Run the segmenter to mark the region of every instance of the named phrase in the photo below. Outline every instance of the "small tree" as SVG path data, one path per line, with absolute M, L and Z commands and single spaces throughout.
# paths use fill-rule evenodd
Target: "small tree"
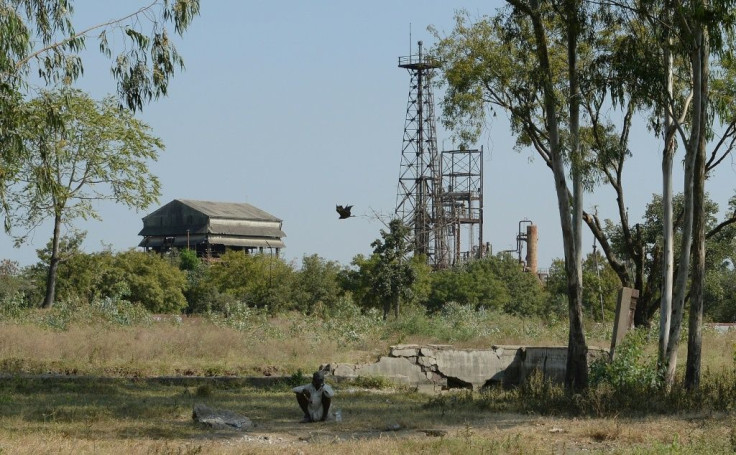
M 395 316 L 398 320 L 400 310 L 400 298 L 410 298 L 412 294 L 412 285 L 416 278 L 416 274 L 410 263 L 408 254 L 412 247 L 409 237 L 410 230 L 400 219 L 394 219 L 389 224 L 389 231 L 380 230 L 381 239 L 374 240 L 371 245 L 374 249 L 373 254 L 378 258 L 371 281 L 374 292 L 383 303 L 383 319 L 386 320 L 392 304 Z
M 56 276 L 59 264 L 63 259 L 59 244 L 62 234 L 62 226 L 69 226 L 78 218 L 99 218 L 92 205 L 92 201 L 111 200 L 136 209 L 144 209 L 157 200 L 160 193 L 158 179 L 148 171 L 149 162 L 157 159 L 159 149 L 164 149 L 161 140 L 151 135 L 148 126 L 134 118 L 130 112 L 120 108 L 112 96 L 97 103 L 81 91 L 68 89 L 54 92 L 44 92 L 26 105 L 27 122 L 24 126 L 24 156 L 10 193 L 11 206 L 15 208 L 12 218 L 16 227 L 24 228 L 25 234 L 16 237 L 16 245 L 25 241 L 25 236 L 50 217 L 53 223 L 52 242 L 43 308 L 50 308 L 54 303 Z
M 337 278 L 341 268 L 338 262 L 326 260 L 314 254 L 303 256 L 301 269 L 296 273 L 293 291 L 293 299 L 298 310 L 310 314 L 319 312 L 320 307 L 332 308 L 339 299 L 340 291 Z
M 0 215 L 15 208 L 6 198 L 6 192 L 18 173 L 24 160 L 23 125 L 28 119 L 23 106 L 25 99 L 39 88 L 56 86 L 61 83 L 68 85 L 82 77 L 84 72 L 84 51 L 90 42 L 110 62 L 112 78 L 116 83 L 119 104 L 138 111 L 143 105 L 168 93 L 170 79 L 179 69 L 183 69 L 183 61 L 175 46 L 175 35 L 182 35 L 200 11 L 199 0 L 148 0 L 143 4 L 130 7 L 131 13 L 116 19 L 110 19 L 83 29 L 74 29 L 76 0 L 6 0 L 0 3 L 0 77 L 0 186 Z M 4 217 L 5 230 L 11 229 L 11 219 Z

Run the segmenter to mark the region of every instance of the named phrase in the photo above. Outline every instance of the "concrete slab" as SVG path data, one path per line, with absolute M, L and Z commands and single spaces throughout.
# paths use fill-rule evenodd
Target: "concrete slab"
M 472 385 L 474 390 L 481 388 L 488 380 L 499 372 L 505 370 L 508 365 L 500 359 L 498 355 L 492 350 L 442 350 L 436 352 L 437 368 L 438 373 L 449 378 L 454 378 L 458 380 Z
M 390 357 L 415 357 L 419 355 L 420 346 L 416 345 L 398 345 L 390 347 Z
M 381 357 L 377 363 L 357 366 L 355 372 L 357 376 L 381 376 L 399 382 L 412 385 L 427 384 L 431 383 L 425 374 L 419 366 L 402 357 Z

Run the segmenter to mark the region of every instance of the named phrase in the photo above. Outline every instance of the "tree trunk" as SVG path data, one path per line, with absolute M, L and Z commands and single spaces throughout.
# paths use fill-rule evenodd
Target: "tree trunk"
M 668 105 L 665 109 L 664 127 L 665 133 L 662 166 L 663 188 L 662 198 L 663 206 L 663 216 L 662 291 L 660 306 L 660 327 L 658 357 L 658 364 L 660 369 L 664 368 L 671 324 L 674 268 L 674 248 L 673 199 L 672 174 L 675 149 L 675 138 L 674 117 L 671 106 Z M 670 100 L 674 91 L 673 58 L 671 50 L 672 41 L 670 37 L 667 41 L 667 46 L 665 50 L 665 60 L 667 71 L 667 79 L 666 84 Z
M 674 383 L 677 363 L 677 352 L 683 317 L 692 243 L 693 225 L 694 169 L 700 141 L 701 123 L 703 119 L 702 112 L 703 102 L 702 98 L 703 94 L 700 89 L 702 85 L 702 71 L 700 47 L 702 43 L 702 34 L 697 39 L 695 47 L 691 52 L 691 62 L 693 78 L 693 103 L 692 126 L 686 152 L 685 163 L 684 188 L 684 205 L 685 215 L 681 245 L 680 258 L 673 297 L 671 324 L 669 339 L 666 351 L 665 378 L 666 387 L 670 388 Z
M 550 154 L 549 165 L 552 170 L 562 231 L 567 283 L 569 324 L 568 353 L 565 378 L 565 384 L 568 391 L 573 392 L 588 388 L 587 350 L 582 319 L 582 265 L 581 258 L 582 194 L 580 167 L 576 163 L 572 165 L 573 193 L 571 201 L 567 184 L 562 144 L 560 139 L 558 113 L 559 106 L 553 80 L 545 27 L 541 14 L 539 0 L 531 0 L 527 3 L 521 0 L 507 0 L 507 2 L 529 18 L 533 30 L 536 54 L 539 70 L 544 109 L 546 116 Z M 566 17 L 568 48 L 568 79 L 570 90 L 570 134 L 573 144 L 571 155 L 573 161 L 580 159 L 577 147 L 580 97 L 576 64 L 577 50 L 577 41 L 580 31 L 579 7 L 578 0 L 568 0 L 563 4 Z
M 690 390 L 699 387 L 702 344 L 702 330 L 703 304 L 705 277 L 705 196 L 706 124 L 705 120 L 708 116 L 709 70 L 709 55 L 707 31 L 704 27 L 701 31 L 701 57 L 700 61 L 701 85 L 695 89 L 700 91 L 701 117 L 698 146 L 693 177 L 693 267 L 691 281 L 688 345 L 685 380 L 685 387 Z
M 400 309 L 400 296 L 398 293 L 394 295 L 394 311 L 395 319 L 397 320 L 399 319 Z
M 52 249 L 46 283 L 46 293 L 41 307 L 47 309 L 52 307 L 54 303 L 56 279 L 58 267 L 60 260 L 59 246 L 60 240 L 61 216 L 57 214 L 54 218 L 54 224 L 52 244 Z
M 584 334 L 582 300 L 582 231 L 583 209 L 582 158 L 579 143 L 579 126 L 581 97 L 577 67 L 577 42 L 581 24 L 578 17 L 579 4 L 577 0 L 568 0 L 565 4 L 567 19 L 568 78 L 570 91 L 569 104 L 570 132 L 570 155 L 572 159 L 572 175 L 573 193 L 571 226 L 572 244 L 570 267 L 568 271 L 568 290 L 570 327 L 569 334 L 565 383 L 567 391 L 578 391 L 588 387 L 587 347 Z M 564 184 L 565 194 L 567 188 Z M 563 190 L 562 185 L 558 190 Z

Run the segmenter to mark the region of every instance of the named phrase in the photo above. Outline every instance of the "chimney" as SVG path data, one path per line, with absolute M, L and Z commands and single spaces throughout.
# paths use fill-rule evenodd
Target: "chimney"
M 527 225 L 527 255 L 526 260 L 527 270 L 533 274 L 537 275 L 538 268 L 537 247 L 538 239 L 537 226 L 533 224 Z

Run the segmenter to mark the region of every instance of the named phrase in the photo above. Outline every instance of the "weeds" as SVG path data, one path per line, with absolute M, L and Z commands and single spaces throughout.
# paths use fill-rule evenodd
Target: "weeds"
M 398 385 L 388 378 L 381 376 L 358 376 L 350 381 L 350 384 L 355 387 L 366 389 L 381 390 L 391 389 L 395 389 Z

